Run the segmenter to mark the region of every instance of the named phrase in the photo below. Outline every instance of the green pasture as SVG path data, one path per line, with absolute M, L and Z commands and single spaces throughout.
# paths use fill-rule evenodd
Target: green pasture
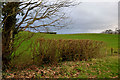
M 103 34 L 91 33 L 88 33 L 84 34 L 47 34 L 43 37 L 53 39 L 53 38 L 58 39 L 87 39 L 100 41 L 104 41 L 108 46 L 109 47 L 114 48 L 118 48 L 118 35 L 112 34 Z
M 21 52 L 30 53 L 30 48 L 28 47 L 32 46 L 30 44 L 31 42 L 35 42 L 35 40 L 39 38 L 54 39 L 85 39 L 94 40 L 106 42 L 104 43 L 106 44 L 108 48 L 113 48 L 115 50 L 119 49 L 118 48 L 118 35 L 114 34 L 101 34 L 93 33 L 79 34 L 50 34 L 38 33 L 34 33 L 34 35 L 30 38 L 27 37 L 33 35 L 32 34 L 31 32 L 20 32 L 17 36 L 16 34 L 15 46 L 18 46 L 21 41 L 21 44 L 16 50 L 16 53 L 20 54 L 19 53 Z M 24 40 L 25 39 L 27 40 L 23 41 L 21 40 Z M 29 38 L 27 39 L 25 38 Z
M 33 54 L 32 52 L 31 54 L 31 50 L 34 45 L 34 43 L 37 39 L 41 38 L 50 39 L 86 39 L 100 41 L 106 42 L 104 43 L 106 44 L 109 51 L 107 52 L 110 53 L 110 49 L 112 48 L 116 51 L 118 51 L 118 35 L 114 34 L 102 34 L 92 33 L 76 34 L 50 34 L 40 33 L 24 32 L 20 32 L 17 36 L 16 34 L 14 46 L 17 47 L 15 46 L 20 46 L 17 48 L 16 49 L 12 56 L 14 55 L 18 55 L 19 56 L 19 55 L 23 58 L 18 58 L 18 57 L 16 58 L 17 60 L 13 60 L 14 63 L 18 63 L 18 60 L 21 65 L 22 64 L 25 62 L 25 63 L 29 63 Z M 29 38 L 27 37 L 30 36 L 33 34 L 33 36 Z
M 24 40 L 21 46 L 20 45 L 21 48 L 25 47 L 29 47 L 28 46 L 31 42 L 32 40 L 34 42 L 37 38 L 41 38 L 52 39 L 87 39 L 91 40 L 104 41 L 109 48 L 118 48 L 118 35 L 114 34 L 103 34 L 91 33 L 77 34 L 50 34 L 38 33 L 34 33 L 33 37 L 25 41 Z M 19 38 L 21 39 L 14 41 L 18 43 L 29 36 L 29 35 L 33 34 L 29 32 L 22 32 L 17 35 L 21 37 Z

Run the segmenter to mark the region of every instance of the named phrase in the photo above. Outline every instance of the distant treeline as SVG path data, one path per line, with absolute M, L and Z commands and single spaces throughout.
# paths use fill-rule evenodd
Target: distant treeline
M 56 34 L 56 32 L 39 32 L 41 33 L 52 34 Z
M 117 27 L 114 31 L 110 29 L 104 31 L 101 33 L 110 34 L 120 34 L 120 29 L 117 29 Z
M 41 33 L 52 34 L 57 34 L 57 32 L 39 32 L 37 33 Z M 26 32 L 32 32 L 30 31 L 26 30 L 28 31 Z

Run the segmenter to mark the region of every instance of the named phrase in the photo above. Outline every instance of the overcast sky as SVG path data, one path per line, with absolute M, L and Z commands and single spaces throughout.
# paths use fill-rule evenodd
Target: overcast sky
M 67 25 L 67 29 L 66 27 L 61 29 L 62 30 L 57 30 L 57 33 L 60 34 L 65 34 L 80 33 L 98 33 L 103 31 L 104 30 L 109 29 L 116 30 L 114 29 L 118 27 L 118 2 L 83 2 L 79 5 L 74 7 L 67 10 L 66 11 L 67 15 L 71 18 L 69 19 L 72 19 L 72 25 L 71 23 L 68 27 Z

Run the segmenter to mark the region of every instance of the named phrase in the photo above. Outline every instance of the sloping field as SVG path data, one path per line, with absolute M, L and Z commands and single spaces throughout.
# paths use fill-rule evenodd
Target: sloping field
M 33 37 L 29 40 L 23 42 L 23 45 L 29 44 L 31 41 L 32 39 L 33 41 L 36 40 L 38 38 L 45 38 L 49 39 L 47 38 L 52 39 L 87 39 L 100 41 L 104 41 L 108 46 L 109 47 L 114 48 L 118 48 L 118 35 L 114 34 L 102 34 L 92 33 L 78 34 L 47 34 L 39 33 L 35 33 Z M 22 36 L 21 37 L 19 40 L 23 39 L 24 38 L 29 37 L 27 36 L 32 34 L 29 32 L 22 32 L 18 34 L 20 35 L 18 36 Z
M 85 39 L 89 40 L 87 39 L 91 40 L 102 41 L 106 43 L 108 51 L 108 54 L 111 54 L 111 49 L 112 47 L 114 51 L 119 51 L 117 50 L 118 48 L 118 35 L 112 34 L 99 34 L 91 33 L 87 34 L 89 33 L 85 34 L 51 34 L 37 33 L 25 32 L 21 32 L 16 36 L 15 45 L 15 46 L 19 46 L 13 54 L 14 56 L 14 54 L 18 56 L 19 56 L 23 57 L 21 58 L 16 57 L 17 60 L 13 60 L 14 63 L 18 63 L 18 60 L 20 64 L 24 64 L 22 62 L 24 61 L 26 63 L 30 62 L 32 54 L 31 51 L 32 46 L 33 46 L 35 45 L 30 43 L 32 43 L 36 42 L 34 41 L 40 38 L 51 39 Z M 30 36 L 33 35 L 32 37 Z M 20 43 L 21 45 L 18 44 Z
M 24 53 L 27 55 L 26 53 L 30 53 L 31 51 L 30 52 L 31 45 L 29 45 L 33 42 L 35 42 L 35 40 L 39 38 L 52 39 L 87 39 L 92 40 L 101 41 L 105 42 L 106 45 L 109 50 L 109 53 L 111 48 L 115 49 L 114 50 L 114 51 L 118 51 L 118 35 L 112 34 L 97 34 L 93 33 L 79 34 L 51 34 L 37 33 L 33 33 L 33 35 L 31 38 L 32 33 L 30 32 L 20 32 L 18 35 L 17 37 L 16 35 L 15 46 L 19 46 L 20 47 L 16 48 L 15 54 Z M 30 38 L 28 37 L 29 35 L 30 37 Z

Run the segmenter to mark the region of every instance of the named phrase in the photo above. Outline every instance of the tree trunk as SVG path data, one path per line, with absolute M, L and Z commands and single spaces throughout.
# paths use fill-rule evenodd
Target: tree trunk
M 2 63 L 3 61 L 2 69 L 4 70 L 9 67 L 10 60 L 11 58 L 10 57 L 13 51 L 13 42 L 14 44 L 13 39 L 14 34 L 13 33 L 16 29 L 15 30 L 16 20 L 16 14 L 13 15 L 8 17 L 5 21 L 3 25 L 2 36 Z M 12 3 L 8 3 L 8 7 L 10 7 L 10 10 L 9 8 L 6 12 L 5 10 L 6 14 L 4 14 L 4 18 L 3 21 L 8 15 L 9 14 L 14 13 L 18 6 L 18 4 L 17 6 L 15 2 L 10 2 Z
M 12 18 L 10 17 L 9 16 L 4 25 L 4 27 L 2 35 L 2 49 L 3 47 L 2 51 L 2 55 L 3 67 L 7 67 L 9 63 L 11 54 L 12 54 L 13 49 L 12 44 L 13 46 L 13 33 L 14 29 L 15 25 L 14 27 L 15 23 L 15 18 L 16 18 L 15 16 L 13 20 L 13 16 Z

